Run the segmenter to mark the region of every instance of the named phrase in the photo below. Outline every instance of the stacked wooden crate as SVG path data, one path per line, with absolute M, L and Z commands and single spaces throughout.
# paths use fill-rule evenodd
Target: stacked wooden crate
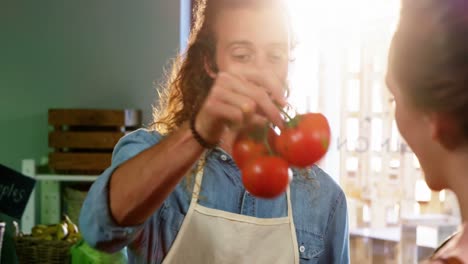
M 49 166 L 52 171 L 59 173 L 99 174 L 110 166 L 113 148 L 121 137 L 137 128 L 141 127 L 141 111 L 129 109 L 118 110 L 96 109 L 50 109 L 48 113 L 48 123 L 53 129 L 49 134 L 49 147 L 53 149 L 49 154 Z

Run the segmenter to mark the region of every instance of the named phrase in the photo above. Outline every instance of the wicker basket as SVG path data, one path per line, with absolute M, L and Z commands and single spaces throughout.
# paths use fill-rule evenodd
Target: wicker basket
M 15 238 L 16 251 L 19 263 L 22 264 L 67 264 L 71 263 L 70 249 L 74 244 L 66 241 L 46 240 L 30 236 L 20 236 Z

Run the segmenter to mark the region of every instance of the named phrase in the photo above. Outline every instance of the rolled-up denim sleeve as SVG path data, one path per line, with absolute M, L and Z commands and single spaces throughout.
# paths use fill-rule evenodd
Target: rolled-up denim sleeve
M 114 149 L 112 156 L 112 162 L 110 167 L 104 171 L 92 185 L 83 204 L 80 212 L 79 223 L 80 231 L 85 241 L 92 247 L 108 252 L 115 252 L 120 250 L 129 244 L 142 229 L 144 224 L 135 226 L 121 226 L 117 225 L 110 212 L 109 199 L 109 182 L 112 174 L 119 165 L 146 149 L 157 143 L 160 137 L 159 135 L 151 133 L 145 130 L 138 130 L 123 137 L 117 144 Z M 127 176 L 132 178 L 132 175 Z

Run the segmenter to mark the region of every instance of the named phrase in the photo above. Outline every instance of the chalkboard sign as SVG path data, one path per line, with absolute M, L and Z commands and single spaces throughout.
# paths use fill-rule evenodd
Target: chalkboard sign
M 22 216 L 27 203 L 35 185 L 36 181 L 32 178 L 26 176 L 0 164 L 0 212 L 10 216 L 19 220 Z

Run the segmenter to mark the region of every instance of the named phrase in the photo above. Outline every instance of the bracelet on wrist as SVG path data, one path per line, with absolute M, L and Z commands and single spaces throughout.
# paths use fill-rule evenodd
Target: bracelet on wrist
M 190 120 L 190 129 L 195 140 L 204 148 L 208 149 L 212 149 L 218 146 L 218 142 L 213 144 L 208 142 L 196 131 L 195 126 L 196 115 L 194 115 Z

